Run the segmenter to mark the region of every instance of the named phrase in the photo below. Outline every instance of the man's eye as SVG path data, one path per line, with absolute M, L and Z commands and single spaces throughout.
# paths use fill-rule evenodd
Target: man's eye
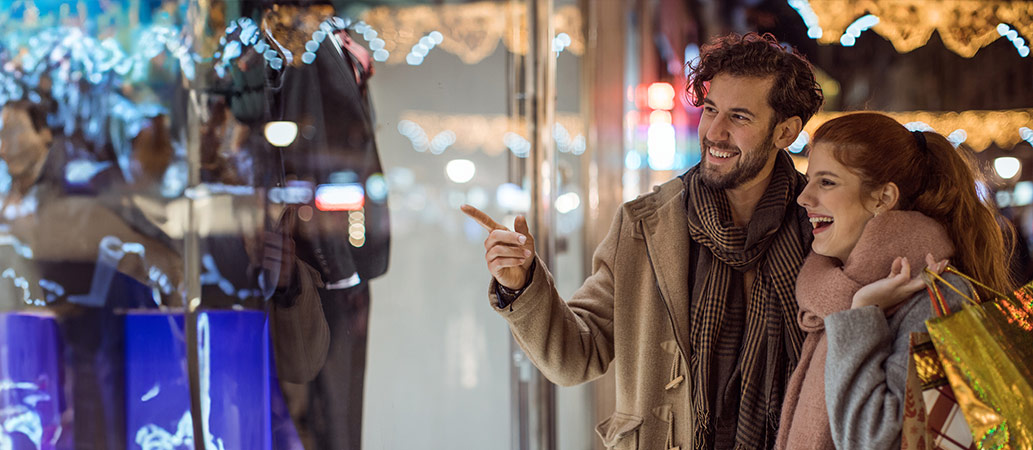
M 705 107 L 704 108 L 704 112 L 712 114 L 716 113 L 716 108 L 715 108 L 707 106 Z

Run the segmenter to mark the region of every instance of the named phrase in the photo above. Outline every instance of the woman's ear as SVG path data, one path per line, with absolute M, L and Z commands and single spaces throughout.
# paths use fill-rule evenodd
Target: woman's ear
M 876 212 L 884 212 L 894 209 L 898 204 L 900 192 L 899 193 L 899 188 L 894 182 L 888 182 L 880 188 L 873 192 L 873 196 L 876 201 Z

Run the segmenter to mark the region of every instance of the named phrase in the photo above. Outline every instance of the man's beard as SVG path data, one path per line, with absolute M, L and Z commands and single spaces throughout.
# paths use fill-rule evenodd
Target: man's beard
M 774 129 L 769 131 L 768 136 L 758 149 L 746 153 L 737 147 L 725 145 L 718 145 L 702 136 L 703 164 L 701 170 L 703 183 L 713 189 L 730 189 L 738 187 L 756 177 L 763 169 L 774 147 L 773 137 Z M 707 153 L 711 147 L 721 150 L 728 150 L 737 151 L 739 155 L 739 160 L 729 173 L 722 174 L 715 173 L 715 169 L 709 167 L 707 160 Z

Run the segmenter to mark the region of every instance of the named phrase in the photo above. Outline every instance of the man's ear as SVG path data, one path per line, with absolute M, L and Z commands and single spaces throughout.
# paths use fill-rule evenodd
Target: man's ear
M 780 149 L 784 149 L 790 146 L 797 138 L 802 130 L 803 122 L 799 116 L 794 116 L 784 120 L 776 125 L 773 131 L 774 141 L 776 148 Z
M 873 192 L 873 196 L 877 202 L 876 205 L 876 211 L 881 212 L 879 213 L 894 209 L 898 204 L 900 192 L 899 193 L 899 188 L 894 182 L 888 182 L 882 187 Z

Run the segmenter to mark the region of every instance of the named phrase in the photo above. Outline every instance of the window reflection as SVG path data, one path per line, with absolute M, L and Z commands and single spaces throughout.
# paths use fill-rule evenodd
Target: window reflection
M 460 202 L 525 214 L 531 206 L 526 185 L 504 184 L 505 154 L 527 157 L 531 147 L 526 125 L 512 120 L 501 105 L 486 104 L 486 110 L 462 111 L 463 101 L 445 95 L 449 107 L 394 104 L 406 88 L 414 91 L 441 72 L 442 62 L 499 82 L 478 88 L 474 95 L 509 90 L 498 73 L 509 53 L 526 54 L 527 42 L 512 38 L 506 16 L 521 17 L 525 8 L 503 3 L 400 7 L 436 21 L 421 25 L 391 18 L 390 8 L 336 10 L 325 3 L 211 2 L 204 11 L 197 2 L 146 0 L 65 2 L 0 0 L 0 347 L 18 348 L 4 321 L 38 318 L 30 327 L 37 336 L 52 326 L 53 337 L 34 340 L 26 352 L 63 348 L 52 369 L 69 375 L 59 382 L 38 367 L 7 380 L 26 391 L 37 416 L 21 415 L 15 395 L 1 407 L 15 416 L 0 418 L 39 447 L 52 438 L 73 446 L 100 448 L 190 446 L 193 432 L 185 401 L 187 382 L 184 321 L 187 287 L 200 283 L 199 323 L 202 371 L 211 368 L 202 420 L 213 430 L 233 421 L 234 413 L 211 405 L 235 405 L 264 388 L 214 382 L 219 362 L 241 359 L 244 349 L 231 356 L 214 356 L 239 340 L 269 358 L 263 374 L 250 377 L 268 382 L 267 413 L 278 448 L 302 442 L 309 447 L 360 448 L 366 390 L 377 390 L 378 400 L 398 392 L 365 380 L 371 300 L 391 310 L 407 301 L 412 311 L 381 320 L 407 322 L 421 352 L 436 355 L 432 396 L 450 391 L 506 413 L 506 370 L 505 335 L 486 324 L 483 312 L 463 303 L 471 294 L 442 293 L 439 284 L 461 290 L 462 280 L 437 275 L 443 268 L 466 267 L 467 261 L 449 252 L 454 243 L 482 238 L 452 211 Z M 583 126 L 574 114 L 566 114 L 553 131 L 559 151 L 576 156 L 584 152 Z M 584 46 L 574 7 L 562 9 L 557 43 L 564 55 L 581 54 Z M 220 328 L 215 316 L 261 316 L 254 339 Z M 401 235 L 406 241 L 404 272 L 387 278 L 390 241 Z M 580 223 L 578 189 L 566 186 L 559 207 L 570 224 Z M 478 26 L 462 17 L 489 19 L 492 33 L 479 43 L 468 34 Z M 213 432 L 202 440 L 231 448 L 232 433 Z M 379 135 L 373 119 L 373 97 L 385 100 Z M 399 84 L 401 68 L 424 71 L 417 78 Z M 379 400 L 372 426 L 379 432 L 385 413 Z M 166 366 L 139 365 L 159 353 Z M 449 297 L 427 318 L 428 303 Z M 395 353 L 381 341 L 380 362 Z M 384 74 L 374 77 L 373 62 L 383 63 Z M 401 359 L 388 370 L 412 369 Z M 380 148 L 392 155 L 382 166 Z M 413 267 L 432 258 L 435 267 Z M 417 410 L 432 402 L 416 400 Z

